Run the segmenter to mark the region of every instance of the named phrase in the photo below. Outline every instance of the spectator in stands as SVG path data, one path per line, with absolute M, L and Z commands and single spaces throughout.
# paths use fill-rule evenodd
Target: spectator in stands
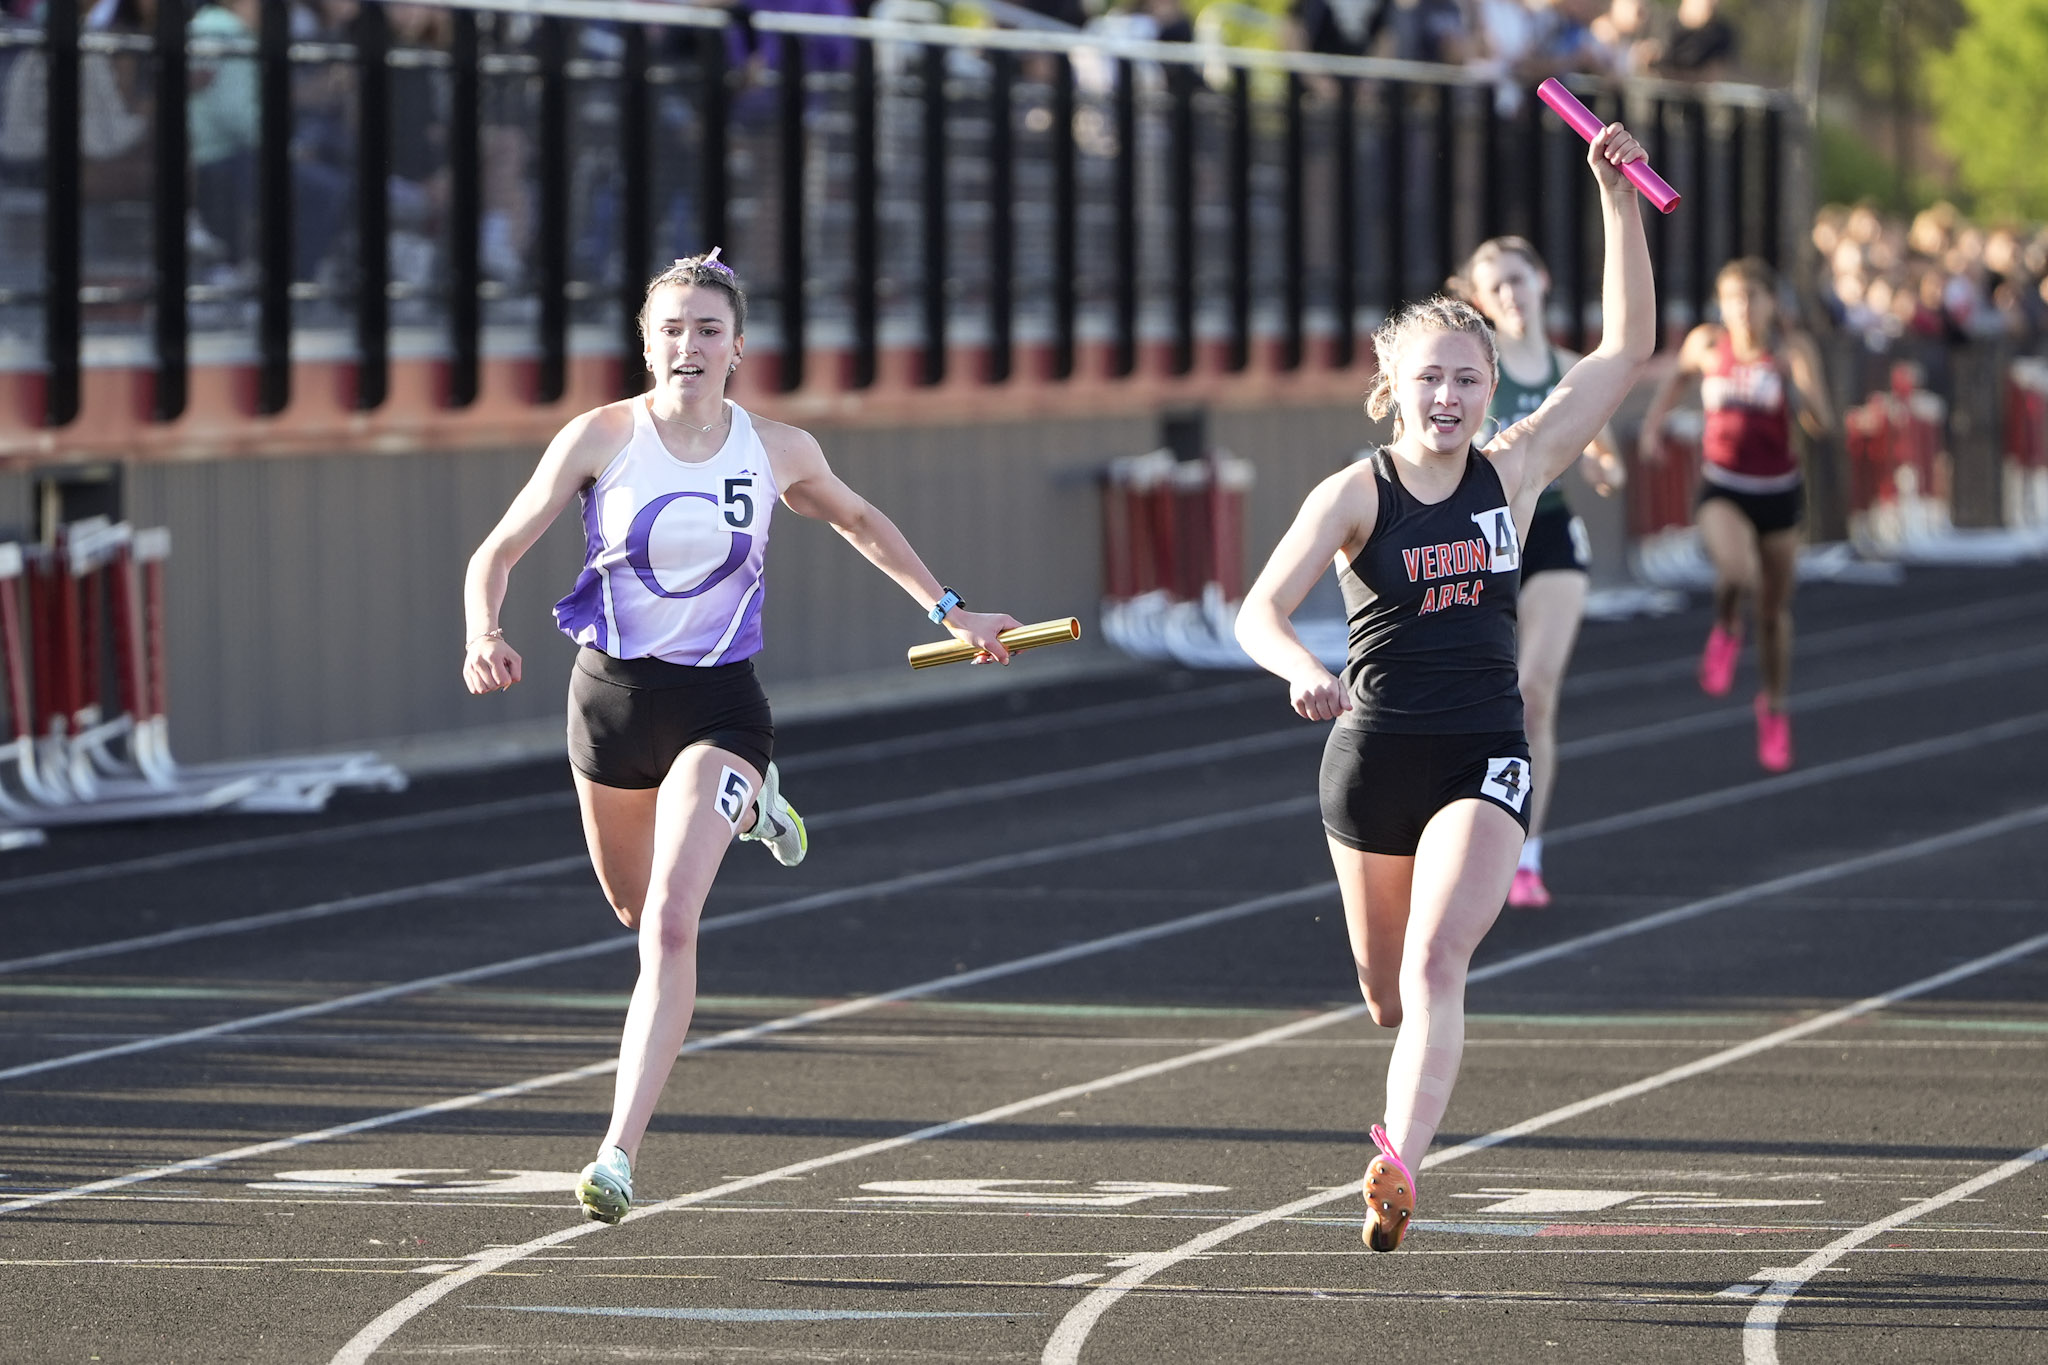
M 1302 0 L 1296 15 L 1303 46 L 1306 50 L 1337 55 L 1363 55 L 1376 37 L 1386 7 L 1381 0 Z
M 220 242 L 230 263 L 224 271 L 238 276 L 253 265 L 259 194 L 257 155 L 261 132 L 257 69 L 253 55 L 231 55 L 194 60 L 188 104 L 188 126 L 194 178 L 194 208 L 205 231 Z M 311 280 L 344 218 L 349 186 L 346 174 L 296 154 L 291 160 L 293 269 L 295 280 Z M 261 0 L 227 0 L 200 8 L 189 23 L 191 37 L 249 41 L 255 38 L 261 15 Z
M 1464 63 L 1480 53 L 1466 7 L 1456 0 L 1386 0 L 1377 23 L 1385 31 L 1384 55 L 1419 62 Z
M 1591 22 L 1592 36 L 1602 49 L 1605 67 L 1614 76 L 1647 74 L 1662 48 L 1654 30 L 1660 15 L 1647 0 L 1612 0 L 1605 12 Z
M 1657 74 L 1676 79 L 1705 81 L 1727 79 L 1732 73 L 1738 54 L 1738 36 L 1734 28 L 1717 14 L 1718 0 L 1681 0 L 1677 16 L 1677 24 L 1654 67 Z

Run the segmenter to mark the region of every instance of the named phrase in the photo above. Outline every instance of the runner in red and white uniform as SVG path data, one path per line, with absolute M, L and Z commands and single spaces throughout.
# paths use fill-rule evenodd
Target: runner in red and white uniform
M 1803 480 L 1790 436 L 1794 418 L 1811 437 L 1823 436 L 1835 424 L 1818 351 L 1809 336 L 1784 322 L 1777 301 L 1775 275 L 1763 261 L 1746 257 L 1723 266 L 1715 287 L 1722 322 L 1698 326 L 1686 337 L 1675 368 L 1660 385 L 1643 422 L 1639 453 L 1647 463 L 1662 459 L 1662 428 L 1683 384 L 1697 377 L 1705 416 L 1697 521 L 1702 543 L 1715 570 L 1714 621 L 1700 662 L 1699 683 L 1709 695 L 1722 696 L 1730 689 L 1740 654 L 1746 610 L 1754 599 L 1762 689 L 1754 701 L 1759 762 L 1769 771 L 1785 771 L 1794 761 L 1787 705 L 1792 643 L 1791 605 L 1803 508 Z

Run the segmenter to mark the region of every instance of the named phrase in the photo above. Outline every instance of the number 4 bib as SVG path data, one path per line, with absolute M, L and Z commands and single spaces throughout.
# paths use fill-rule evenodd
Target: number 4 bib
M 1472 518 L 1489 547 L 1490 555 L 1489 572 L 1506 572 L 1519 570 L 1520 551 L 1519 542 L 1510 509 L 1504 505 L 1483 512 L 1472 514 Z

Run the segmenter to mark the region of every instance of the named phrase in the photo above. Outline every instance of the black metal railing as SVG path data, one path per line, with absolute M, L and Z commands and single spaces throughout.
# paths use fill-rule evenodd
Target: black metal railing
M 154 372 L 153 416 L 168 421 L 184 411 L 195 356 L 253 364 L 258 411 L 288 406 L 294 361 L 318 354 L 353 361 L 357 408 L 384 404 L 394 356 L 431 355 L 447 365 L 446 402 L 475 402 L 486 354 L 531 356 L 536 402 L 561 396 L 573 354 L 616 355 L 625 390 L 643 385 L 635 323 L 645 279 L 671 257 L 722 244 L 755 295 L 754 349 L 779 355 L 778 384 L 874 385 L 885 350 L 914 347 L 922 383 L 946 381 L 953 350 L 979 347 L 988 381 L 1012 377 L 1022 347 L 1042 348 L 1053 377 L 1073 375 L 1084 345 L 1101 345 L 1110 375 L 1133 374 L 1156 345 L 1170 374 L 1195 371 L 1207 345 L 1240 370 L 1267 341 L 1283 369 L 1358 358 L 1364 329 L 1391 301 L 1433 289 L 1482 235 L 1519 230 L 1551 255 L 1559 330 L 1580 343 L 1597 316 L 1597 223 L 1579 141 L 1522 92 L 1501 92 L 1457 68 L 1000 30 L 976 30 L 596 0 L 452 0 L 394 11 L 366 2 L 345 30 L 295 37 L 288 0 L 262 0 L 256 31 L 161 4 L 148 32 L 83 31 L 78 0 L 48 0 L 42 25 L 0 27 L 0 82 L 40 62 L 43 100 L 7 98 L 0 144 L 0 366 L 45 374 L 43 421 L 57 427 L 79 416 L 82 368 L 96 348 Z M 1652 232 L 1667 321 L 1700 316 L 1719 260 L 1746 251 L 1780 255 L 1793 106 L 1751 87 L 1583 83 L 1582 94 L 1634 120 L 1687 203 Z M 140 177 L 96 176 L 111 147 L 106 128 L 146 124 Z M 808 375 L 807 354 L 846 354 L 837 376 Z M 253 91 L 241 124 L 229 92 Z

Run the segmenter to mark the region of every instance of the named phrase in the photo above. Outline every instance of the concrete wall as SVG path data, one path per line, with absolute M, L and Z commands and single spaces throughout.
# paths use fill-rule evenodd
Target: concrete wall
M 553 629 L 549 607 L 573 582 L 582 551 L 575 517 L 563 516 L 515 571 L 503 622 L 528 663 L 527 683 L 503 695 L 472 699 L 461 686 L 461 577 L 466 559 L 530 472 L 539 451 L 531 449 L 131 462 L 124 470 L 126 515 L 139 526 L 168 525 L 174 538 L 168 593 L 173 742 L 181 757 L 200 759 L 447 734 L 550 726 L 560 714 L 572 647 Z M 977 605 L 1004 609 L 1025 620 L 1079 614 L 1092 638 L 1100 587 L 1099 508 L 1093 473 L 1105 459 L 1160 444 L 1151 417 L 1047 418 L 1037 421 L 894 429 L 813 427 L 840 475 L 899 523 L 937 573 Z M 778 508 L 769 565 L 766 650 L 757 660 L 770 687 L 911 686 L 903 649 L 935 634 L 906 598 L 827 528 Z M 1309 486 L 1348 459 L 1368 433 L 1354 404 L 1232 411 L 1211 417 L 1211 439 L 1257 464 L 1247 530 L 1249 569 L 1262 562 Z M 29 477 L 0 474 L 0 519 L 23 528 L 33 522 Z

